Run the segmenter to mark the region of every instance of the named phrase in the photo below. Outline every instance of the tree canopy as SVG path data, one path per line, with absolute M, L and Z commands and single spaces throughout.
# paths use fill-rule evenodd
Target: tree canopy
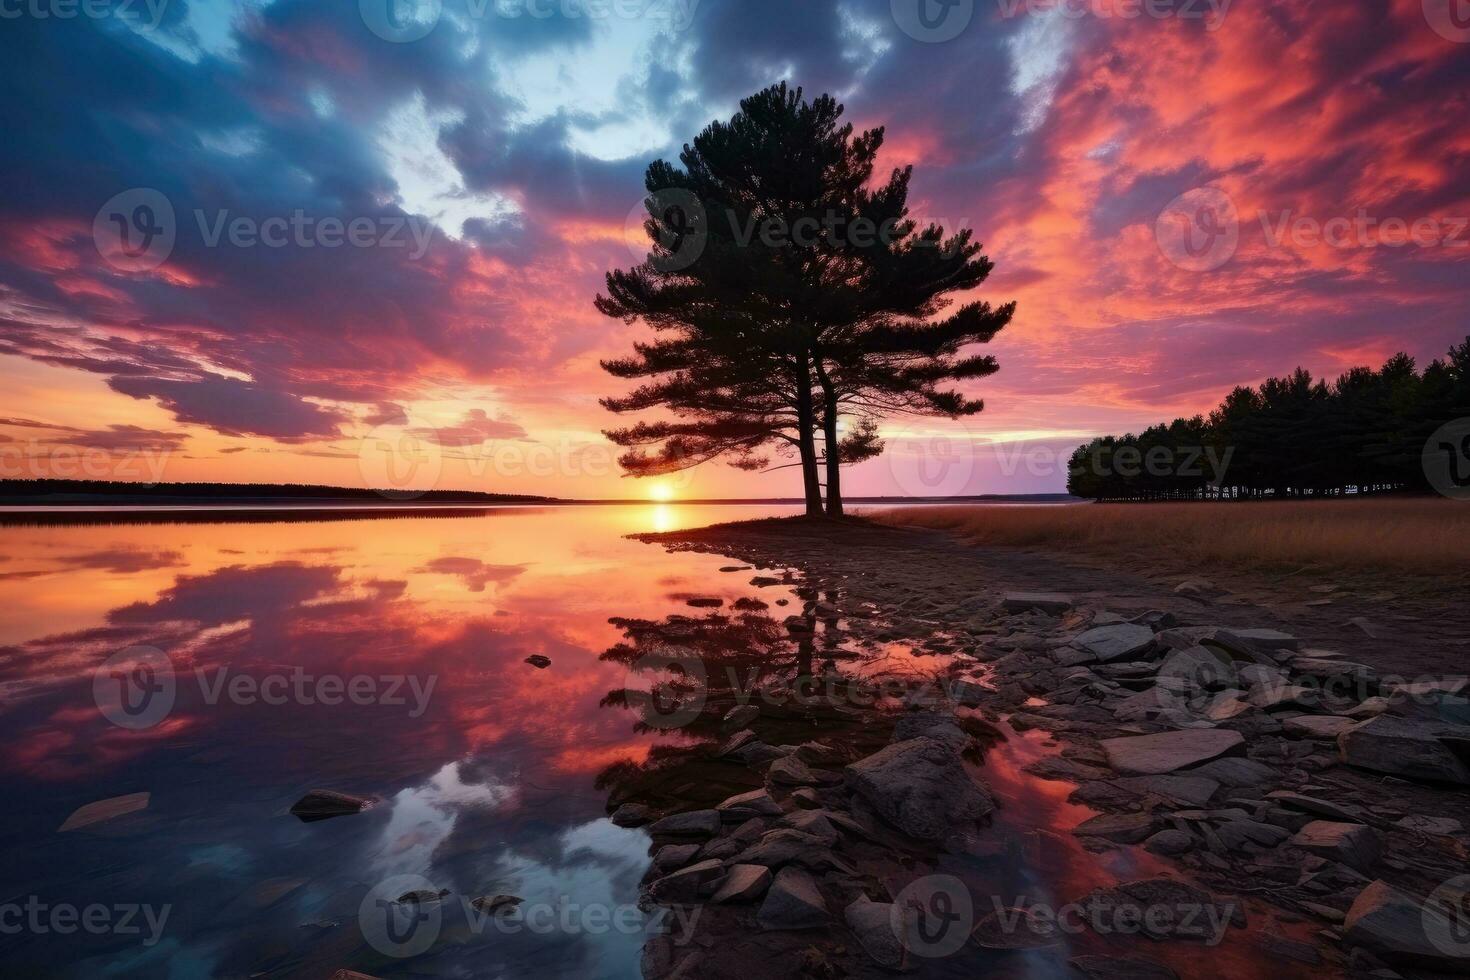
M 1419 371 L 1407 353 L 1394 354 L 1381 368 L 1354 367 L 1329 383 L 1300 368 L 1287 376 L 1269 378 L 1258 387 L 1236 387 L 1211 414 L 1157 425 L 1136 434 L 1102 437 L 1075 449 L 1070 462 L 1068 488 L 1075 495 L 1110 500 L 1247 499 L 1263 497 L 1303 497 L 1431 489 L 1422 456 L 1426 441 L 1441 425 L 1470 416 L 1470 339 Z
M 680 155 L 680 167 L 658 160 L 646 170 L 649 257 L 632 269 L 611 271 L 595 306 L 606 315 L 649 325 L 656 339 L 635 344 L 632 356 L 603 362 L 611 375 L 642 382 L 628 394 L 601 400 L 613 412 L 662 411 L 662 417 L 607 431 L 609 439 L 628 450 L 619 460 L 630 476 L 654 475 L 720 458 L 750 471 L 773 468 L 773 456 L 798 456 L 809 514 L 821 511 L 824 465 L 827 512 L 841 515 L 840 466 L 881 453 L 877 419 L 899 413 L 956 417 L 981 411 L 984 403 L 947 384 L 984 377 L 998 369 L 993 358 L 964 353 L 969 345 L 986 342 L 1009 321 L 1015 306 L 970 302 L 950 311 L 951 295 L 979 287 L 993 267 L 968 229 L 948 236 L 937 224 L 920 229 L 906 206 L 912 167 L 895 168 L 884 182 L 873 183 L 874 165 L 885 136 L 882 127 L 860 133 L 841 121 L 844 107 L 826 94 L 809 102 L 783 83 L 746 98 L 732 120 L 712 122 Z

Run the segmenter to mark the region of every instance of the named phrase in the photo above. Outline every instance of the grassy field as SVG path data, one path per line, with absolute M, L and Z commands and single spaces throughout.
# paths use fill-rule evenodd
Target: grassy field
M 1170 558 L 1244 566 L 1320 565 L 1347 570 L 1382 570 L 1424 575 L 1460 574 L 1470 569 L 1470 503 L 1437 498 L 1358 499 L 1354 500 L 1217 503 L 1093 504 L 1024 507 L 964 506 L 916 507 L 873 512 L 869 516 L 884 523 L 949 530 L 976 544 L 1026 546 L 1089 555 L 1141 556 L 1149 553 Z

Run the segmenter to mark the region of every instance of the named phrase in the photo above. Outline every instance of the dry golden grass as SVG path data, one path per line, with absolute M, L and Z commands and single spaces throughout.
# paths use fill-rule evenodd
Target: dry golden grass
M 1284 502 L 1093 504 L 1030 506 L 949 506 L 898 508 L 870 515 L 883 523 L 950 530 L 975 544 L 1037 547 L 1085 555 L 1137 555 L 1149 553 L 1189 560 L 1247 565 L 1323 565 L 1350 570 L 1385 570 L 1424 575 L 1458 574 L 1470 569 L 1470 503 L 1433 498 Z

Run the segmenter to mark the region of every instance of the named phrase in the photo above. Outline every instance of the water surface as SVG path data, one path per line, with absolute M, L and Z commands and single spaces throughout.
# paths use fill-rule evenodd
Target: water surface
M 683 611 L 690 595 L 749 595 L 748 575 L 718 573 L 729 560 L 650 547 L 624 535 L 785 512 L 781 507 L 633 505 L 586 508 L 496 508 L 472 515 L 305 521 L 9 527 L 0 530 L 0 791 L 9 802 L 0 841 L 8 888 L 0 900 L 29 909 L 26 928 L 0 934 L 0 958 L 8 975 L 101 977 L 324 976 L 343 966 L 382 976 L 636 977 L 645 924 L 634 906 L 648 860 L 645 834 L 612 826 L 596 776 L 620 760 L 642 761 L 651 745 L 679 737 L 643 730 L 629 711 L 603 700 L 626 684 L 625 667 L 598 657 L 623 636 L 608 617 L 658 618 Z M 426 957 L 390 958 L 364 941 L 357 914 L 369 892 L 401 877 L 466 897 L 508 892 L 561 917 L 555 929 L 464 929 L 459 906 L 445 906 L 443 938 Z M 287 813 L 303 792 L 320 786 L 382 801 L 361 815 L 305 824 Z M 171 707 L 141 693 L 156 677 L 99 670 L 121 651 L 155 648 L 174 669 Z M 87 803 L 149 793 L 146 809 L 62 833 L 67 817 Z M 91 929 L 50 918 L 57 908 L 105 908 L 107 928 Z M 523 662 L 534 653 L 552 659 L 545 671 Z

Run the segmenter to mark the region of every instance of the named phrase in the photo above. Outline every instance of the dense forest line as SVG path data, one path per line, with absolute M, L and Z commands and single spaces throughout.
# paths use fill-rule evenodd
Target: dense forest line
M 80 502 L 176 502 L 193 500 L 210 501 L 278 501 L 325 500 L 382 502 L 386 499 L 411 499 L 414 503 L 545 502 L 556 498 L 537 496 L 466 491 L 432 490 L 426 492 L 337 487 L 322 485 L 207 483 L 202 482 L 148 484 L 118 481 L 51 479 L 0 480 L 0 502 L 11 504 L 60 504 Z
M 1210 415 L 1177 419 L 1129 435 L 1100 437 L 1074 451 L 1069 462 L 1068 490 L 1075 495 L 1102 500 L 1178 500 L 1312 497 L 1438 489 L 1426 468 L 1426 443 L 1443 425 L 1470 418 L 1470 339 L 1420 370 L 1407 354 L 1393 355 L 1381 368 L 1355 367 L 1329 383 L 1300 368 L 1286 377 L 1268 379 L 1257 388 L 1237 386 Z M 1464 453 L 1466 448 L 1457 441 L 1439 450 Z

